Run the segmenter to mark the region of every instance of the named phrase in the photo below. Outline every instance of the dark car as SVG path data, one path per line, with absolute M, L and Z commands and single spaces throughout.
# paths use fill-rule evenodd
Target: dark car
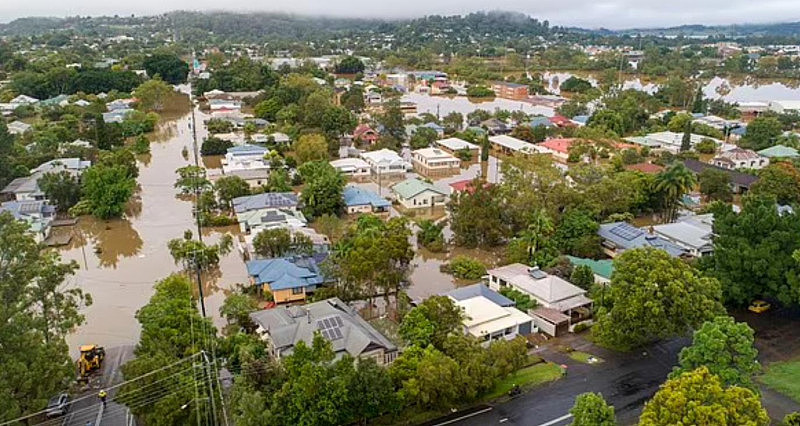
M 46 409 L 46 417 L 57 417 L 65 415 L 69 409 L 69 402 L 70 398 L 67 393 L 62 393 L 50 399 Z

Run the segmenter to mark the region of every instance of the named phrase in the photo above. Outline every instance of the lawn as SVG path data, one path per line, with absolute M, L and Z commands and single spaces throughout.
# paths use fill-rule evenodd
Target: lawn
M 515 384 L 523 388 L 527 388 L 531 387 L 559 379 L 562 375 L 562 370 L 560 366 L 552 363 L 539 363 L 519 370 L 497 383 L 494 388 L 481 399 L 486 400 L 491 400 L 508 394 Z
M 580 362 L 588 364 L 596 364 L 601 363 L 605 360 L 591 354 L 579 351 L 573 351 L 569 353 L 569 357 L 574 360 Z M 590 363 L 589 359 L 590 357 L 594 357 L 595 361 Z
M 792 361 L 776 362 L 772 363 L 765 369 L 765 373 L 759 377 L 760 381 L 772 389 L 800 402 L 800 358 Z

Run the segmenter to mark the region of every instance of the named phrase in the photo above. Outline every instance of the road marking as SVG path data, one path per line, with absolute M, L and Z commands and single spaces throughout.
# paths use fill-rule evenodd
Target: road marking
M 433 426 L 442 426 L 454 423 L 462 420 L 482 414 L 490 411 L 494 408 L 490 407 L 487 407 L 487 408 L 468 414 L 457 418 L 445 421 L 446 422 L 439 423 Z
M 572 417 L 572 414 L 567 414 L 563 416 L 552 420 L 548 422 L 538 425 L 539 426 L 551 426 L 561 422 L 568 419 Z

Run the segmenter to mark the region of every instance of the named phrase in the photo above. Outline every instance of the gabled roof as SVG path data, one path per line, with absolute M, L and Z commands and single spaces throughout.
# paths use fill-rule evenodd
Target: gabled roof
M 732 183 L 744 188 L 748 188 L 759 180 L 757 176 L 752 175 L 716 166 L 692 159 L 684 159 L 684 165 L 689 169 L 696 174 L 698 174 L 709 168 L 722 171 L 728 174 Z
M 757 160 L 761 158 L 757 153 L 751 150 L 737 147 L 736 148 L 726 151 L 719 153 L 714 159 L 715 161 L 719 160 L 724 161 L 742 161 Z
M 481 296 L 486 298 L 498 305 L 504 307 L 514 307 L 516 303 L 499 293 L 492 290 L 486 286 L 480 283 L 472 285 L 458 288 L 442 294 L 442 295 L 447 296 L 457 301 L 459 301 Z
M 408 179 L 396 184 L 392 188 L 392 190 L 403 198 L 408 199 L 412 198 L 426 191 L 430 191 L 435 192 L 441 195 L 447 195 L 441 190 L 437 188 L 432 184 L 423 181 L 418 179 Z
M 282 192 L 280 193 L 265 193 L 248 196 L 238 197 L 233 199 L 234 212 L 240 213 L 252 210 L 258 210 L 268 208 L 295 208 L 298 204 L 298 198 L 296 194 L 291 192 Z
M 776 145 L 771 147 L 758 151 L 758 154 L 765 157 L 774 158 L 795 158 L 800 156 L 800 154 L 795 148 L 789 147 L 782 145 Z
M 380 208 L 389 207 L 391 203 L 373 192 L 363 188 L 354 186 L 346 186 L 343 191 L 343 197 L 346 206 L 350 207 L 355 206 L 370 205 L 375 208 Z
M 677 257 L 685 254 L 685 250 L 678 246 L 655 234 L 651 234 L 626 222 L 614 222 L 599 225 L 598 235 L 605 240 L 612 243 L 618 250 L 626 250 L 647 247 L 651 247 L 664 250 L 672 256 Z
M 251 260 L 246 263 L 248 275 L 252 277 L 257 285 L 268 284 L 272 291 L 321 285 L 325 280 L 319 267 L 319 263 L 324 259 L 324 255 L 319 258 L 302 256 Z
M 302 341 L 310 345 L 317 330 L 332 344 L 333 350 L 339 358 L 346 354 L 356 357 L 375 348 L 382 348 L 388 352 L 396 351 L 397 347 L 368 323 L 353 309 L 337 298 L 329 299 L 304 305 L 269 309 L 251 313 L 250 318 L 267 333 L 276 350 L 283 355 L 291 354 L 296 344 Z
M 574 139 L 570 138 L 553 138 L 555 139 L 550 139 L 539 144 L 539 145 L 554 151 L 565 154 L 568 154 L 570 148 L 574 141 Z
M 585 295 L 586 291 L 558 277 L 520 263 L 515 263 L 488 270 L 488 274 L 499 278 L 507 282 L 518 289 L 528 293 L 536 298 L 549 304 L 554 304 Z
M 45 201 L 10 201 L 0 204 L 0 212 L 6 212 L 10 213 L 18 220 L 29 218 L 35 214 L 46 216 L 54 214 L 56 209 Z
M 246 144 L 239 146 L 235 146 L 227 149 L 227 154 L 238 155 L 265 155 L 268 151 L 266 148 L 254 145 Z
M 535 116 L 530 119 L 530 121 L 529 126 L 532 127 L 543 126 L 547 128 L 554 127 L 553 123 L 549 120 L 549 118 L 542 116 Z
M 610 280 L 614 270 L 613 261 L 609 259 L 594 260 L 594 259 L 583 258 L 571 256 L 566 256 L 574 266 L 589 266 L 594 274 Z
M 374 129 L 372 129 L 369 125 L 365 124 L 361 124 L 356 127 L 356 128 L 353 133 L 353 136 L 357 138 L 358 137 L 368 133 L 376 133 Z
M 474 144 L 456 137 L 452 137 L 435 141 L 436 144 L 442 146 L 451 150 L 456 151 L 465 149 L 470 150 L 475 150 L 480 149 L 478 145 Z

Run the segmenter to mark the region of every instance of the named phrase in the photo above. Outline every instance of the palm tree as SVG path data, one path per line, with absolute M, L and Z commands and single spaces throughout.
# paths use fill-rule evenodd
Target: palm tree
M 655 182 L 655 189 L 663 196 L 664 210 L 663 217 L 666 223 L 671 222 L 675 219 L 678 208 L 681 204 L 681 200 L 682 196 L 691 190 L 696 183 L 695 175 L 682 163 L 675 163 L 668 168 L 657 175 Z
M 528 227 L 520 233 L 520 237 L 525 243 L 527 247 L 528 259 L 528 263 L 532 262 L 538 249 L 543 246 L 554 230 L 553 222 L 543 209 L 537 209 L 532 214 Z

